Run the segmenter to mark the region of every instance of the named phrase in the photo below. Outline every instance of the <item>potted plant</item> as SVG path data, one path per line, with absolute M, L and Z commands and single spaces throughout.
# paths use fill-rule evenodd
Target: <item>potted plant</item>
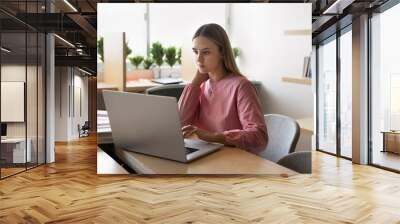
M 129 59 L 131 63 L 132 64 L 134 65 L 137 70 L 138 68 L 138 67 L 142 62 L 144 59 L 144 57 L 142 56 L 138 56 L 140 55 L 133 57 L 129 58 Z
M 149 70 L 154 63 L 154 61 L 150 58 L 146 58 L 146 60 L 145 58 L 143 62 L 144 68 L 144 69 Z
M 127 81 L 132 81 L 143 78 L 145 79 L 149 79 L 153 78 L 153 74 L 151 70 L 149 70 L 149 68 L 153 63 L 152 61 L 148 67 L 149 61 L 148 59 L 144 60 L 144 57 L 139 55 L 137 56 L 136 56 L 129 58 L 130 62 L 134 65 L 135 69 L 135 70 L 128 72 L 127 77 Z M 143 61 L 144 65 L 144 69 L 139 69 L 140 63 L 141 65 Z
M 169 76 L 171 77 L 172 75 L 173 70 L 173 66 L 176 64 L 177 60 L 177 55 L 176 48 L 172 46 L 173 47 L 166 48 L 165 51 L 165 60 L 167 64 L 171 67 Z
M 177 57 L 176 58 L 179 65 L 181 65 L 182 64 L 181 59 L 182 52 L 182 48 L 179 48 L 178 52 L 177 53 Z
M 161 43 L 160 42 L 156 42 L 152 44 L 152 47 L 150 51 L 151 53 L 151 55 L 155 63 L 158 67 L 158 71 L 155 72 L 155 78 L 161 78 L 161 65 L 163 64 L 164 60 L 163 60 L 165 52 Z

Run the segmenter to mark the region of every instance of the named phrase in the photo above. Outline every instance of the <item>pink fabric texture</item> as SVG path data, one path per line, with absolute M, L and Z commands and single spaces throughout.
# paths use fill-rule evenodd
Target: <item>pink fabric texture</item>
M 254 85 L 244 77 L 237 75 L 228 75 L 215 83 L 208 79 L 199 88 L 190 84 L 186 85 L 179 101 L 179 109 L 181 122 L 182 126 L 193 125 L 211 132 L 222 132 L 225 136 L 226 144 L 235 146 L 257 154 L 265 149 L 267 142 L 267 132 L 259 100 Z

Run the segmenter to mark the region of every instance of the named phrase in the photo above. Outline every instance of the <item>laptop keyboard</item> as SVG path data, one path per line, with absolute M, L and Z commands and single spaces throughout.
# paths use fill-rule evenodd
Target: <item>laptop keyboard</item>
M 198 151 L 198 149 L 190 148 L 189 147 L 185 147 L 186 151 L 186 154 L 188 154 Z

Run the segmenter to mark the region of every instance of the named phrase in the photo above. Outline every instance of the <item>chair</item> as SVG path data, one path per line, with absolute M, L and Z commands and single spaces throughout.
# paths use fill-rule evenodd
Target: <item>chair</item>
M 260 153 L 259 155 L 271 161 L 276 162 L 283 157 L 290 153 L 294 152 L 297 143 L 299 138 L 300 133 L 300 129 L 298 123 L 293 119 L 287 116 L 276 114 L 268 114 L 263 116 L 267 127 L 268 137 L 268 144 L 265 150 Z
M 169 84 L 167 85 L 162 85 L 150 88 L 145 91 L 146 94 L 158 95 L 175 97 L 178 101 L 186 84 Z
M 88 136 L 89 134 L 88 132 L 90 128 L 89 123 L 89 121 L 85 121 L 84 126 L 83 124 L 80 128 L 80 125 L 78 125 L 79 137 L 79 138 L 81 137 Z
M 311 167 L 312 155 L 310 151 L 297 151 L 299 152 L 294 152 L 287 155 L 282 158 L 278 161 L 278 164 L 295 171 L 301 173 L 311 173 Z

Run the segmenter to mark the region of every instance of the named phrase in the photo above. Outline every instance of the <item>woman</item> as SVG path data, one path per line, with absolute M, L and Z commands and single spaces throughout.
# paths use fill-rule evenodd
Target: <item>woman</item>
M 196 32 L 193 38 L 193 51 L 196 56 L 196 60 L 197 72 L 191 83 L 186 86 L 180 98 L 179 103 L 180 116 L 183 128 L 182 129 L 185 138 L 195 133 L 200 139 L 211 142 L 216 142 L 241 148 L 256 154 L 265 149 L 267 142 L 267 132 L 260 104 L 254 86 L 240 72 L 235 62 L 232 49 L 227 35 L 224 29 L 217 24 L 207 24 L 200 27 Z

